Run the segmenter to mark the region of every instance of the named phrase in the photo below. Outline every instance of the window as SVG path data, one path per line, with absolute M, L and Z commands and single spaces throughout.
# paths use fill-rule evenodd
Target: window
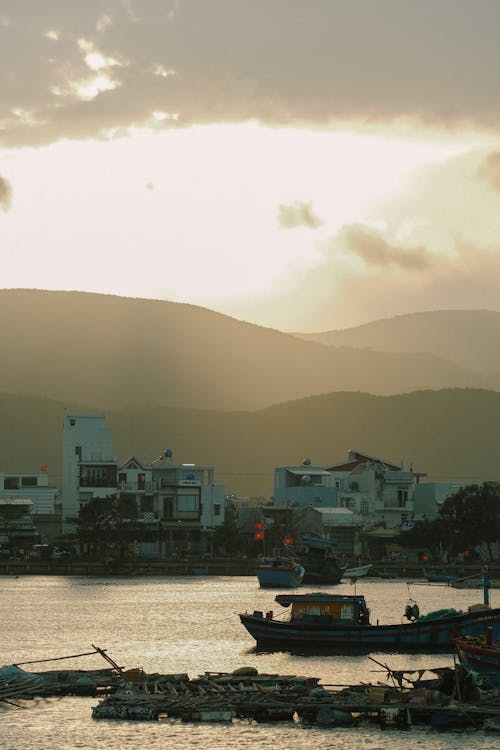
M 5 477 L 4 484 L 4 489 L 19 489 L 19 477 L 15 476 L 15 477 L 11 476 L 9 477 Z
M 408 499 L 408 490 L 406 489 L 401 489 L 401 488 L 397 490 L 397 506 L 400 507 L 405 507 L 406 504 Z
M 142 513 L 150 512 L 154 512 L 154 501 L 153 496 L 143 496 L 140 501 L 140 509 Z
M 214 516 L 220 516 L 220 512 L 221 508 L 220 504 L 216 503 L 215 505 L 214 503 Z
M 183 495 L 178 497 L 177 502 L 177 507 L 178 511 L 183 512 L 187 512 L 189 513 L 195 511 L 197 507 L 197 496 L 193 495 Z
M 117 475 L 116 470 L 116 466 L 80 464 L 80 487 L 116 487 L 116 479 Z
M 24 486 L 37 486 L 37 478 L 35 477 L 27 476 L 23 476 L 21 479 L 21 485 Z

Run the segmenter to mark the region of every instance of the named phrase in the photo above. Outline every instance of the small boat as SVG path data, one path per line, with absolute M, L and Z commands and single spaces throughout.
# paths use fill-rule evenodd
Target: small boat
M 492 609 L 486 603 L 473 605 L 465 612 L 452 609 L 440 610 L 421 616 L 417 604 L 411 600 L 406 606 L 404 616 L 409 621 L 390 624 L 371 624 L 370 613 L 364 595 L 338 595 L 327 593 L 309 593 L 304 594 L 280 594 L 275 597 L 276 602 L 285 608 L 292 607 L 287 620 L 269 610 L 265 616 L 259 611 L 239 615 L 241 623 L 256 642 L 258 650 L 272 651 L 353 653 L 386 652 L 408 653 L 453 652 L 454 647 L 453 638 L 458 634 L 478 637 L 486 633 L 487 628 L 492 628 L 493 635 L 500 638 L 500 608 Z
M 493 631 L 488 629 L 486 636 L 475 637 L 462 635 L 454 639 L 455 649 L 460 663 L 475 672 L 487 675 L 491 683 L 496 686 L 500 686 L 500 641 L 493 641 Z
M 451 582 L 457 579 L 457 575 L 442 573 L 435 573 L 427 572 L 424 568 L 423 574 L 427 581 L 434 583 L 446 583 L 451 584 Z
M 372 566 L 371 562 L 370 564 L 362 565 L 356 567 L 348 568 L 344 569 L 342 577 L 345 579 L 356 579 L 367 575 L 369 570 Z
M 285 555 L 286 556 L 276 556 L 264 558 L 257 567 L 257 575 L 260 586 L 264 588 L 292 588 L 300 586 L 302 584 L 305 572 L 304 567 L 293 558 Z

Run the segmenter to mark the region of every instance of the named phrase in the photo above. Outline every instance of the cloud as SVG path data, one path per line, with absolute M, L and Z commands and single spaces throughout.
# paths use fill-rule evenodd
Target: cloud
M 368 265 L 380 268 L 395 266 L 407 270 L 422 270 L 431 266 L 431 259 L 427 250 L 422 247 L 402 247 L 390 243 L 377 232 L 361 225 L 356 224 L 345 227 L 341 233 L 341 239 L 349 249 L 358 255 Z
M 8 146 L 47 143 L 66 137 L 86 138 L 149 123 L 155 110 L 179 114 L 178 120 L 166 120 L 163 127 L 177 127 L 194 123 L 239 122 L 251 119 L 267 123 L 319 125 L 351 119 L 372 123 L 409 119 L 446 127 L 463 125 L 497 129 L 500 121 L 500 66 L 494 64 L 498 56 L 497 30 L 500 24 L 500 4 L 495 0 L 459 0 L 437 3 L 433 0 L 392 0 L 335 2 L 286 0 L 147 0 L 87 0 L 83 3 L 69 3 L 65 0 L 23 0 L 3 12 L 0 27 L 0 143 Z M 100 68 L 106 86 L 94 86 L 95 97 L 85 100 L 79 96 L 89 78 L 89 65 L 105 66 Z M 80 45 L 85 39 L 87 52 Z
M 288 229 L 300 227 L 307 227 L 313 229 L 318 228 L 323 222 L 314 212 L 310 203 L 296 201 L 290 205 L 283 204 L 279 206 L 278 213 L 278 218 L 279 226 L 284 229 Z
M 10 208 L 12 197 L 12 189 L 10 183 L 4 178 L 0 176 L 0 209 L 1 209 L 7 212 Z
M 489 153 L 487 156 L 481 163 L 478 169 L 478 177 L 491 185 L 496 191 L 500 192 L 500 151 Z

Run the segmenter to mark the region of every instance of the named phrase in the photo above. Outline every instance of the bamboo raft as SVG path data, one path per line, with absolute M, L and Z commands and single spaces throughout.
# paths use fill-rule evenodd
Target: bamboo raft
M 67 657 L 26 662 L 0 669 L 0 703 L 21 708 L 20 702 L 31 698 L 67 695 L 98 696 L 101 700 L 92 710 L 92 718 L 99 720 L 110 719 L 142 721 L 170 720 L 188 722 L 232 722 L 236 721 L 275 722 L 300 722 L 305 725 L 334 726 L 354 726 L 363 721 L 373 721 L 384 727 L 408 728 L 413 724 L 429 725 L 437 729 L 471 727 L 500 732 L 500 690 L 483 682 L 475 683 L 469 672 L 461 667 L 412 671 L 395 671 L 369 656 L 386 674 L 386 682 L 364 683 L 357 685 L 322 685 L 318 678 L 292 675 L 260 674 L 252 667 L 243 667 L 232 672 L 209 672 L 192 679 L 186 674 L 147 674 L 141 669 L 123 669 L 107 655 L 106 651 L 93 645 L 94 651 Z M 41 672 L 25 672 L 21 666 L 72 658 L 100 654 L 108 663 L 108 668 L 97 670 L 56 670 Z M 435 675 L 431 680 L 422 678 L 427 671 Z
M 93 710 L 92 715 L 95 719 L 157 720 L 166 719 L 194 722 L 231 722 L 241 720 L 264 722 L 286 722 L 299 721 L 305 724 L 328 726 L 352 726 L 364 720 L 377 722 L 384 727 L 395 726 L 406 729 L 412 724 L 438 724 L 436 717 L 446 720 L 447 726 L 460 726 L 483 727 L 485 721 L 500 719 L 500 692 L 494 690 L 479 703 L 464 703 L 453 697 L 439 704 L 420 700 L 412 702 L 418 689 L 385 685 L 381 683 L 352 686 L 322 686 L 317 678 L 257 673 L 249 667 L 230 673 L 208 673 L 195 679 L 189 679 L 187 675 L 160 675 L 147 678 L 143 684 L 129 685 L 102 700 Z

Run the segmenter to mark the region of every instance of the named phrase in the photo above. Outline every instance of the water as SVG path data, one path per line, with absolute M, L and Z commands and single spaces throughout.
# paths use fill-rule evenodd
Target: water
M 275 591 L 260 590 L 254 578 L 234 577 L 95 579 L 72 577 L 4 577 L 0 579 L 1 630 L 0 665 L 81 653 L 91 650 L 91 643 L 103 648 L 124 668 L 141 667 L 148 672 L 172 673 L 187 672 L 191 678 L 208 671 L 231 671 L 242 666 L 255 666 L 260 672 L 319 677 L 323 685 L 386 681 L 386 672 L 366 656 L 294 656 L 287 653 L 255 654 L 254 643 L 239 622 L 238 612 L 281 608 L 274 602 Z M 275 745 L 296 750 L 308 750 L 312 747 L 339 750 L 442 750 L 452 747 L 456 750 L 492 750 L 496 740 L 480 731 L 438 734 L 426 728 L 414 728 L 408 732 L 384 731 L 375 726 L 337 729 L 306 728 L 298 724 L 260 725 L 242 722 L 231 725 L 184 724 L 167 720 L 158 722 L 93 721 L 90 714 L 97 698 L 65 698 L 28 701 L 20 708 L 0 708 L 0 747 L 4 750 L 69 750 L 105 747 L 189 750 L 239 748 L 268 748 Z M 373 622 L 400 621 L 409 596 L 418 601 L 422 613 L 449 606 L 461 609 L 481 600 L 481 592 L 415 584 L 409 589 L 405 581 L 362 580 L 354 587 L 346 583 L 331 589 L 339 593 L 365 593 Z M 373 655 L 378 661 L 395 669 L 414 669 L 453 665 L 453 655 Z M 23 667 L 36 670 L 62 668 L 94 669 L 106 666 L 101 656 L 93 656 L 74 660 Z M 493 591 L 493 606 L 500 592 Z

